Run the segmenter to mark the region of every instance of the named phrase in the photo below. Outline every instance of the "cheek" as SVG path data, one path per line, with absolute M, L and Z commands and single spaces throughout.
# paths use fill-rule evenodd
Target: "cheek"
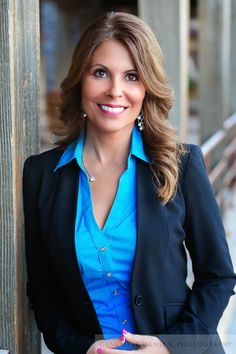
M 144 101 L 145 93 L 145 89 L 139 87 L 135 87 L 132 91 L 132 99 L 133 103 L 138 105 L 142 105 L 143 99 Z
M 82 101 L 85 101 L 91 98 L 92 94 L 91 86 L 88 79 L 85 79 L 82 83 Z
M 96 81 L 87 79 L 87 80 L 84 81 L 82 85 L 82 101 L 91 101 L 92 104 L 92 101 L 96 101 L 97 98 L 103 93 L 104 89 L 104 85 L 100 85 L 102 84 L 97 82 Z

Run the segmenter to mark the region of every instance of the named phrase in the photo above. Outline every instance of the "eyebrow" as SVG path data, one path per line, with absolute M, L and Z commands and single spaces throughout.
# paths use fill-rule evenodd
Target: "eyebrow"
M 109 68 L 102 64 L 97 63 L 92 65 L 91 64 L 90 69 L 97 66 L 101 67 L 108 71 L 110 71 Z M 132 72 L 137 72 L 137 69 L 131 68 L 133 69 L 126 70 L 125 73 Z

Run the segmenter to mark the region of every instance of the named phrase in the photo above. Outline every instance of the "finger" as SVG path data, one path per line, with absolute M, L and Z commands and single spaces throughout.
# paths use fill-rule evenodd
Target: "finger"
M 108 348 L 101 348 L 100 347 L 101 351 L 97 351 L 98 354 L 130 354 L 131 352 L 129 351 L 116 349 Z M 136 353 L 136 351 L 132 351 L 132 353 Z
M 95 348 L 97 352 L 98 353 L 102 353 L 102 350 L 98 351 L 99 349 L 110 348 L 115 348 L 119 347 L 124 344 L 125 340 L 125 338 L 122 334 L 122 336 L 118 338 L 114 338 L 105 340 L 100 340 L 102 341 L 95 342 Z
M 126 340 L 127 341 L 133 344 L 135 344 L 141 346 L 146 346 L 155 345 L 158 341 L 159 340 L 155 337 L 146 335 L 141 335 L 135 334 L 128 332 L 125 330 L 122 331 L 122 332 Z

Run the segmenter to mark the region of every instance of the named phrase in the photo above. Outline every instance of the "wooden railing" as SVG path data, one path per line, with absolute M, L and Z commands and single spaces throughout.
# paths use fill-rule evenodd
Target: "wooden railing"
M 211 182 L 219 205 L 222 208 L 225 200 L 226 193 L 232 186 L 236 180 L 236 113 L 234 113 L 225 121 L 223 127 L 219 130 L 204 143 L 201 147 L 203 152 L 208 173 Z

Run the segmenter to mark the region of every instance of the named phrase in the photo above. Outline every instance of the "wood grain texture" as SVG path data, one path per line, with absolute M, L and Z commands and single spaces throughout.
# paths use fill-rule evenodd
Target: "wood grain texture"
M 39 151 L 38 122 L 39 104 L 39 5 L 37 0 L 0 0 L 0 141 L 0 155 L 1 159 L 0 176 L 0 348 L 6 348 L 12 354 L 40 354 L 40 340 L 29 306 L 25 288 L 26 278 L 24 248 L 22 200 L 22 170 L 23 162 L 28 155 Z

